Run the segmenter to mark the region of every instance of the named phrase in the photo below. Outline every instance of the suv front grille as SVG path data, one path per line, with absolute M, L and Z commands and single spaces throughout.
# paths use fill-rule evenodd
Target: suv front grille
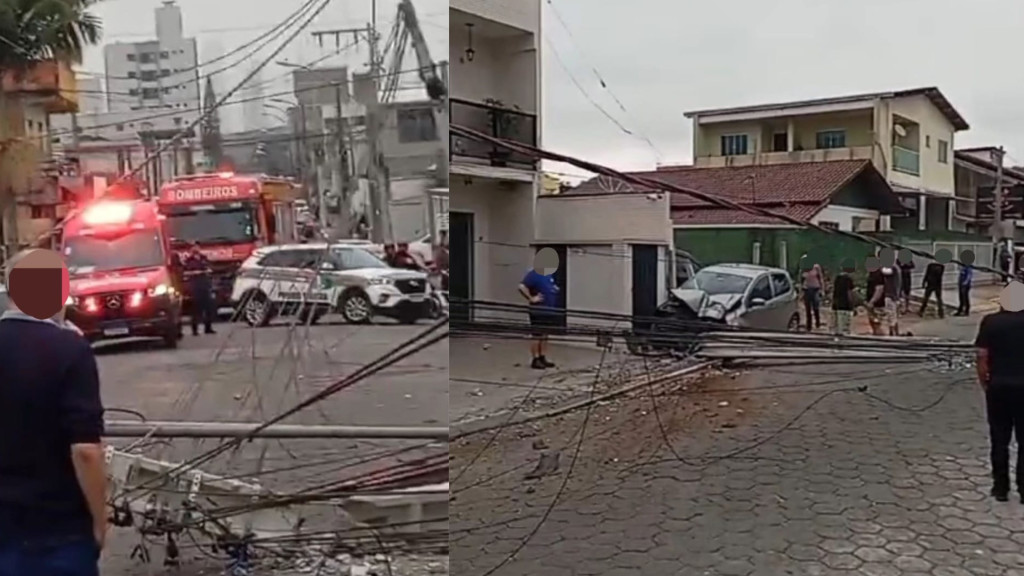
M 418 279 L 404 279 L 402 280 L 396 280 L 394 284 L 397 289 L 404 294 L 420 294 L 426 292 L 426 281 Z

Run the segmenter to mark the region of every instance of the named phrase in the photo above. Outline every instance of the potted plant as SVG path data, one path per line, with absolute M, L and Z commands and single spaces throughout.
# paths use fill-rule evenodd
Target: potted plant
M 515 113 L 520 111 L 519 107 L 514 105 L 510 106 L 499 100 L 492 98 L 488 98 L 483 101 L 488 107 L 488 117 L 493 135 L 500 139 L 512 139 L 518 125 L 519 115 Z M 490 155 L 493 165 L 500 167 L 506 166 L 512 152 L 508 149 L 495 146 Z

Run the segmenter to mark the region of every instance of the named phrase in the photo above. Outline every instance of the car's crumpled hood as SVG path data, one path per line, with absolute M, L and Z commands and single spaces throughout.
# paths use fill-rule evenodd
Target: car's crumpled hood
M 722 320 L 728 312 L 732 311 L 739 303 L 742 298 L 742 294 L 723 294 L 711 296 L 701 289 L 688 289 L 678 288 L 671 291 L 673 296 L 687 305 L 701 318 L 717 320 Z

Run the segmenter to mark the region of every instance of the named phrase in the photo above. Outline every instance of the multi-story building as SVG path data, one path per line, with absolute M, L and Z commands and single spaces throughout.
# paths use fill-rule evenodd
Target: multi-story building
M 954 220 L 954 139 L 957 132 L 967 130 L 969 125 L 939 90 L 935 87 L 802 101 L 688 112 L 685 116 L 692 120 L 694 164 L 699 167 L 740 166 L 862 159 L 870 159 L 900 197 L 910 216 L 892 219 L 891 226 L 896 232 L 954 230 L 958 227 Z
M 155 12 L 157 38 L 143 42 L 107 44 L 104 48 L 105 74 L 105 110 L 83 109 L 75 119 L 79 133 L 110 141 L 138 140 L 140 132 L 155 134 L 180 131 L 196 120 L 201 114 L 201 88 L 196 39 L 183 36 L 182 11 L 173 0 L 166 0 Z M 72 145 L 72 118 L 66 117 L 58 120 L 59 135 L 63 145 Z
M 80 102 L 74 74 L 67 64 L 54 61 L 42 61 L 19 73 L 8 72 L 0 75 L 0 88 L 5 94 L 7 105 L 2 111 L 9 140 L 0 152 L 0 238 L 7 252 L 29 244 L 50 228 L 62 214 L 65 198 L 58 184 L 59 166 L 52 161 L 50 115 L 76 111 Z
M 534 158 L 476 140 L 449 136 L 450 207 L 449 224 L 451 289 L 454 299 L 522 303 L 516 289 L 523 273 L 531 265 L 535 207 L 540 180 L 539 162 Z M 449 13 L 450 35 L 450 122 L 497 138 L 540 147 L 541 139 L 542 1 L 496 2 L 485 0 L 451 0 Z M 456 307 L 455 314 L 481 316 L 485 313 Z

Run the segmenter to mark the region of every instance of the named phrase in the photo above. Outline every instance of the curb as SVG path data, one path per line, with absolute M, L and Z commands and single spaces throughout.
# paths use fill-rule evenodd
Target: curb
M 515 426 L 559 416 L 576 410 L 626 394 L 644 386 L 660 385 L 682 377 L 702 372 L 722 363 L 712 360 L 698 363 L 657 377 L 652 380 L 638 378 L 618 388 L 595 397 L 582 395 L 556 408 L 537 413 L 522 414 L 516 409 L 506 410 L 475 419 L 452 423 L 450 427 L 449 442 L 476 434 L 509 426 Z

